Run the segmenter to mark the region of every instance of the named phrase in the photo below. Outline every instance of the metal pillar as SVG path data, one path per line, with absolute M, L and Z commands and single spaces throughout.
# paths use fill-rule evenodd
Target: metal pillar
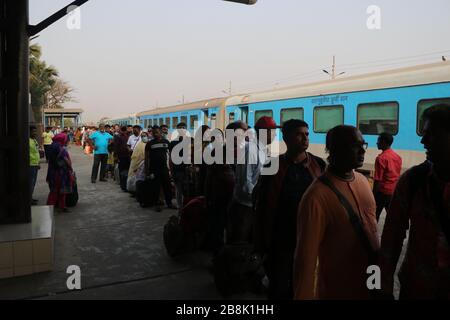
M 0 58 L 1 62 L 0 69 L 1 84 L 0 107 L 0 223 L 27 223 L 31 221 L 29 175 L 28 171 L 29 163 L 29 99 L 28 76 L 29 40 L 27 32 L 28 18 L 28 0 L 0 0 Z

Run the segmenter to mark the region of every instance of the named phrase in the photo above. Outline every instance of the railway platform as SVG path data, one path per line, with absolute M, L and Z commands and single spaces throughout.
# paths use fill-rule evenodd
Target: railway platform
M 70 146 L 69 150 L 77 176 L 80 199 L 77 207 L 73 208 L 67 213 L 54 213 L 54 258 L 53 271 L 13 278 L 0 280 L 0 299 L 109 299 L 218 300 L 223 299 L 216 290 L 212 275 L 209 270 L 211 263 L 211 256 L 202 252 L 190 254 L 173 259 L 167 255 L 163 241 L 163 226 L 175 211 L 166 209 L 159 213 L 150 209 L 144 209 L 127 193 L 122 192 L 117 184 L 111 180 L 94 184 L 90 183 L 90 175 L 93 158 L 84 154 L 80 147 Z M 42 162 L 34 197 L 39 200 L 39 205 L 45 205 L 48 192 L 48 187 L 45 181 L 47 165 Z M 79 266 L 81 273 L 81 290 L 70 291 L 67 286 L 67 280 L 70 276 L 67 271 L 68 266 Z M 265 297 L 249 294 L 230 297 L 232 299 L 263 299 Z

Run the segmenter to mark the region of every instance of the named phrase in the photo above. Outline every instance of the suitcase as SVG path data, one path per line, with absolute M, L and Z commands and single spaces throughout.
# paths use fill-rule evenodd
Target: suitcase
M 155 180 L 147 180 L 143 181 L 137 181 L 136 184 L 136 200 L 139 202 L 140 206 L 144 208 L 149 207 L 155 205 L 159 199 L 159 190 L 156 190 L 158 185 Z

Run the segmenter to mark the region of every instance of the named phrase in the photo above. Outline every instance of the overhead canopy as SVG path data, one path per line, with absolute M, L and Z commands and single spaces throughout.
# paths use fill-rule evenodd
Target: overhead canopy
M 65 109 L 59 108 L 61 109 L 44 109 L 43 114 L 44 127 L 58 125 L 62 127 L 65 126 L 64 121 L 67 118 L 75 119 L 73 125 L 78 126 L 81 122 L 81 115 L 84 111 L 81 109 Z
M 81 109 L 65 109 L 59 108 L 61 109 L 57 109 L 51 108 L 53 109 L 44 109 L 44 113 L 47 114 L 68 114 L 66 115 L 73 114 L 82 114 L 84 111 Z

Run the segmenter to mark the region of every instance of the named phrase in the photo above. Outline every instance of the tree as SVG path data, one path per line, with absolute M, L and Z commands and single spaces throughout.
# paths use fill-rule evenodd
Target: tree
M 47 106 L 49 108 L 62 108 L 64 103 L 69 102 L 76 101 L 72 95 L 72 93 L 74 90 L 67 82 L 57 78 L 55 82 L 51 86 L 47 96 L 48 97 Z
M 73 90 L 68 83 L 59 78 L 58 70 L 52 66 L 47 66 L 46 62 L 41 60 L 42 50 L 40 46 L 36 44 L 30 45 L 30 79 L 29 77 L 31 100 L 31 105 L 37 122 L 42 122 L 42 109 L 47 107 L 50 108 L 62 108 L 62 106 L 65 102 L 74 101 L 72 94 Z

